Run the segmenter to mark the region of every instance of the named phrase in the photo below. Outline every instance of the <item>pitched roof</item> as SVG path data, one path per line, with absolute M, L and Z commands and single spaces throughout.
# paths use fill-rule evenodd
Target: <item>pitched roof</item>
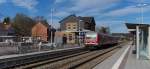
M 73 14 L 74 15 L 70 15 L 63 19 L 64 20 L 59 21 L 59 23 L 74 22 L 78 22 L 79 20 L 83 20 L 83 22 L 93 23 L 95 24 L 95 23 L 94 17 L 84 17 L 78 16 L 77 18 L 77 16 Z M 93 21 L 94 21 L 94 22 L 93 22 Z
M 36 21 L 36 24 L 35 25 L 39 23 L 43 24 L 44 26 L 49 27 L 50 26 L 47 22 L 43 21 Z
M 49 27 L 49 24 L 45 22 L 41 22 L 44 26 Z
M 76 16 L 77 15 L 71 14 L 73 15 L 70 15 L 64 18 L 63 20 L 59 21 L 59 23 L 63 23 L 70 22 L 77 22 L 78 20 Z
M 136 26 L 138 26 L 143 29 L 146 28 L 148 28 L 150 25 L 150 24 L 141 24 L 129 23 L 125 23 L 128 29 L 136 29 Z
M 81 20 L 85 21 L 84 22 L 92 23 L 96 24 L 95 23 L 94 17 L 83 17 L 79 16 L 78 18 Z M 94 21 L 94 22 L 93 23 L 93 21 Z
M 40 23 L 49 29 L 49 31 L 54 31 L 55 33 L 56 29 L 54 28 L 46 22 L 41 22 L 40 20 L 37 24 Z M 35 25 L 33 27 L 36 25 L 35 23 Z

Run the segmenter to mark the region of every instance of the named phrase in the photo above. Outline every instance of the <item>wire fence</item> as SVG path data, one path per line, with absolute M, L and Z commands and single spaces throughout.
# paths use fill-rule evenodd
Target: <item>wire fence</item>
M 20 54 L 29 53 L 36 52 L 47 51 L 59 49 L 70 48 L 79 46 L 75 44 L 68 44 L 62 45 L 62 43 L 49 43 L 43 44 L 43 42 L 40 46 L 39 43 L 31 43 L 17 42 L 10 43 L 0 42 L 0 56 L 5 55 L 16 54 Z

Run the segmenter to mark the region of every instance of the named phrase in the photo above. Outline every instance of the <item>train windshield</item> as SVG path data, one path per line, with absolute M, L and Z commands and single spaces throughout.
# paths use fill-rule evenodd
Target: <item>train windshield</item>
M 86 39 L 96 39 L 96 34 L 92 34 L 90 35 L 86 35 Z

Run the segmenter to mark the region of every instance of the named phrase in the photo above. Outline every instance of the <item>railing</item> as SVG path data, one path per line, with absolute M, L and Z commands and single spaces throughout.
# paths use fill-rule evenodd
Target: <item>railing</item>
M 67 44 L 63 45 L 60 43 L 55 44 L 57 43 L 50 44 L 52 43 L 43 44 L 39 45 L 39 43 L 30 43 L 18 42 L 8 43 L 4 42 L 0 42 L 0 50 L 2 51 L 3 49 L 3 53 L 1 52 L 0 51 L 0 56 L 4 55 L 17 54 L 29 53 L 33 52 L 46 51 L 58 49 L 68 48 L 77 47 L 77 45 L 72 45 L 74 44 L 69 45 Z M 8 53 L 5 53 L 6 52 Z
M 0 47 L 13 47 L 18 46 L 18 43 L 14 42 L 12 43 L 0 42 Z

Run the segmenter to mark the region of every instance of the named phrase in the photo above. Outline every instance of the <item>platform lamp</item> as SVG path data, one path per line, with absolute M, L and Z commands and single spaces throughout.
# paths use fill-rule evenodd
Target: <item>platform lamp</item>
M 51 20 L 50 33 L 51 34 L 50 37 L 50 42 L 53 47 L 53 37 L 52 39 L 53 35 L 52 37 L 53 31 L 52 32 L 53 27 L 52 29 L 53 20 L 53 16 L 54 8 L 52 6 L 51 11 L 51 15 L 50 16 Z
M 149 5 L 146 3 L 141 3 L 136 6 L 136 7 L 140 8 L 141 16 L 141 22 L 143 25 L 144 19 L 143 14 L 144 10 L 144 6 L 145 7 Z

